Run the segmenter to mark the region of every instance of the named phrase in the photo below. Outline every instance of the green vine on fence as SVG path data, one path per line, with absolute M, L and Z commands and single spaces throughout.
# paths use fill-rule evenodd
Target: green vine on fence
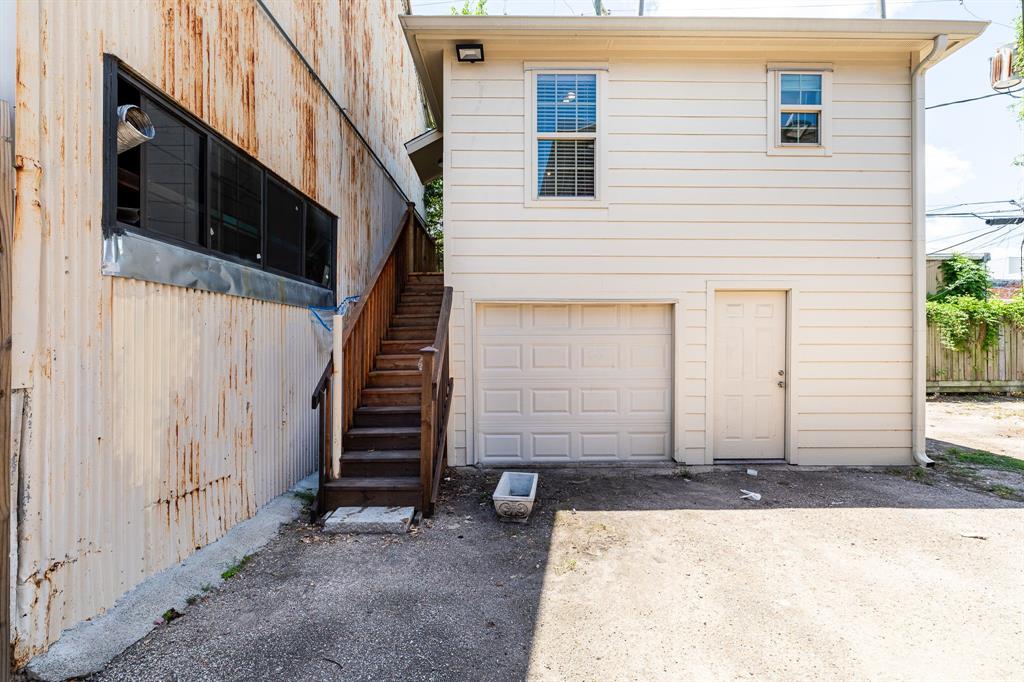
M 1010 301 L 990 298 L 991 280 L 984 265 L 958 254 L 940 264 L 942 284 L 937 293 L 931 297 L 926 306 L 928 322 L 936 328 L 941 344 L 950 350 L 963 351 L 980 337 L 982 350 L 987 350 L 998 343 L 1001 325 L 1010 325 L 1024 330 L 1024 297 L 1020 294 Z

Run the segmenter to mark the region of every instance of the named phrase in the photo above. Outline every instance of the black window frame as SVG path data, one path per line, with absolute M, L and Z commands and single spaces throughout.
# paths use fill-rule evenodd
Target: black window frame
M 130 232 L 243 266 L 332 291 L 337 281 L 338 216 L 272 171 L 250 154 L 216 132 L 201 120 L 172 100 L 113 55 L 104 55 L 103 193 L 102 224 L 104 237 Z M 146 142 L 142 146 L 139 175 L 141 220 L 138 227 L 117 220 L 118 164 L 116 145 L 116 109 L 118 105 L 118 86 L 121 78 L 138 90 L 142 102 L 148 99 L 199 134 L 202 141 L 199 208 L 201 214 L 198 243 L 178 239 L 146 228 L 145 157 Z M 211 248 L 210 195 L 212 170 L 212 151 L 215 144 L 223 146 L 257 168 L 261 174 L 260 241 L 260 261 L 256 262 Z M 267 245 L 268 185 L 272 179 L 302 200 L 302 212 L 298 238 L 303 274 L 299 275 L 267 266 Z M 307 214 L 311 205 L 330 218 L 331 226 L 329 254 L 330 280 L 328 284 L 306 277 L 307 253 Z

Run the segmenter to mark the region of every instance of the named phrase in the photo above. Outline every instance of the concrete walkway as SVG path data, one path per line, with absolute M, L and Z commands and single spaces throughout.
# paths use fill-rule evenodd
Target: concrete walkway
M 61 680 L 72 677 L 81 677 L 101 669 L 117 655 L 152 631 L 162 615 L 170 609 L 185 611 L 189 601 L 222 582 L 221 574 L 244 557 L 257 551 L 275 536 L 282 523 L 292 522 L 300 515 L 304 503 L 295 492 L 314 490 L 317 484 L 317 475 L 313 474 L 298 483 L 288 492 L 270 501 L 251 518 L 236 525 L 223 537 L 200 550 L 183 562 L 148 579 L 124 596 L 107 612 L 64 632 L 61 638 L 43 654 L 31 660 L 26 671 L 40 680 Z
M 499 524 L 488 499 L 498 474 L 463 471 L 444 483 L 445 498 L 434 520 L 407 536 L 329 536 L 300 522 L 288 526 L 236 577 L 114 660 L 96 680 L 682 680 L 754 678 L 761 680 L 899 679 L 903 680 L 1018 679 L 1024 663 L 1020 614 L 1024 609 L 1024 590 L 1020 590 L 1024 541 L 1024 504 L 960 485 L 938 473 L 919 483 L 905 469 L 803 471 L 781 467 L 762 469 L 756 478 L 734 469 L 691 475 L 681 471 L 550 471 L 542 473 L 537 508 L 527 526 Z M 740 499 L 740 487 L 763 494 L 760 503 Z

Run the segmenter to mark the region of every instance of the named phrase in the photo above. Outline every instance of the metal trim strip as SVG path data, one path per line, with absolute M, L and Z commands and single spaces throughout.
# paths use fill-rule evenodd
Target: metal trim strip
M 190 288 L 295 306 L 333 306 L 335 297 L 331 290 L 319 287 L 162 241 L 127 231 L 105 237 L 103 243 L 102 274 Z

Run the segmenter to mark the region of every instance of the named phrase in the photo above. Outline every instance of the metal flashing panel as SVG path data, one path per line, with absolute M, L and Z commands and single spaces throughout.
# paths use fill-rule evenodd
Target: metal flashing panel
M 190 249 L 127 231 L 105 237 L 103 243 L 102 274 L 165 284 L 295 306 L 333 306 L 334 294 L 330 290 Z

